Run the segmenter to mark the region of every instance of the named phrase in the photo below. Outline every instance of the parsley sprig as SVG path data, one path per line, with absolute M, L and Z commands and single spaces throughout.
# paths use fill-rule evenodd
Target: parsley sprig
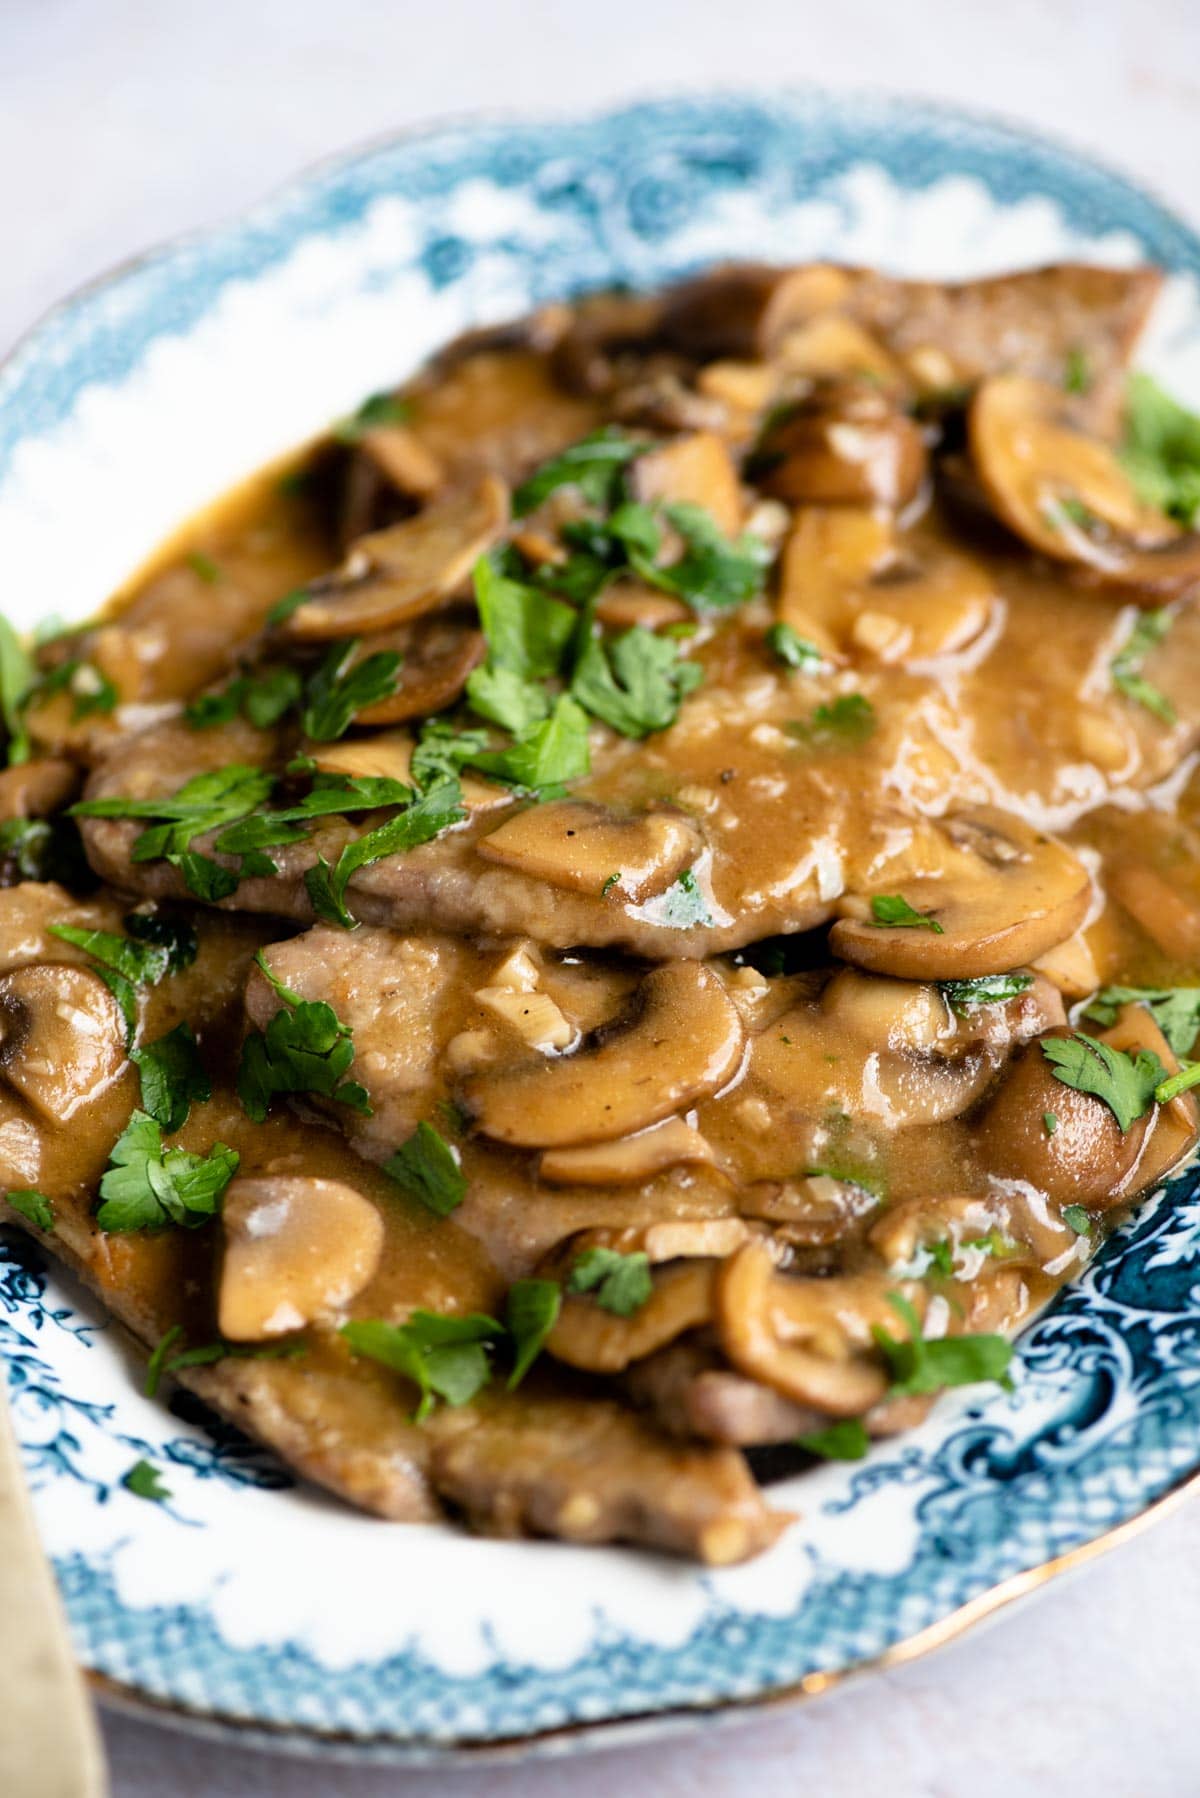
M 264 1122 L 273 1098 L 280 1094 L 312 1094 L 332 1100 L 368 1117 L 373 1113 L 366 1090 L 359 1084 L 344 1078 L 354 1058 L 353 1034 L 326 1002 L 303 1000 L 275 976 L 260 949 L 255 958 L 257 965 L 282 1004 L 263 1032 L 251 1031 L 244 1041 L 236 1085 L 245 1113 L 255 1122 Z
M 1176 722 L 1177 715 L 1173 703 L 1162 691 L 1145 677 L 1142 671 L 1146 656 L 1163 641 L 1173 622 L 1172 614 L 1161 608 L 1140 613 L 1124 645 L 1110 663 L 1110 672 L 1113 686 L 1127 698 L 1143 707 L 1164 723 L 1170 725 Z
M 219 1142 L 203 1157 L 179 1147 L 164 1148 L 161 1127 L 148 1113 L 136 1109 L 111 1152 L 110 1165 L 100 1181 L 101 1202 L 96 1221 L 103 1232 L 158 1230 L 173 1225 L 195 1228 L 207 1222 L 216 1212 L 222 1194 L 240 1163 L 237 1152 Z
M 644 1251 L 625 1253 L 606 1247 L 596 1246 L 584 1250 L 574 1261 L 565 1290 L 574 1295 L 592 1294 L 600 1308 L 622 1317 L 632 1316 L 649 1298 L 653 1290 L 649 1259 Z
M 1120 1010 L 1125 1004 L 1138 1003 L 1147 1008 L 1176 1056 L 1189 1055 L 1200 1032 L 1200 987 L 1157 988 L 1111 985 L 1100 988 L 1083 1007 L 1082 1016 L 1107 1027 L 1115 1023 Z
M 1077 1032 L 1068 1035 L 1043 1038 L 1041 1047 L 1056 1079 L 1073 1089 L 1100 1099 L 1112 1112 L 1123 1134 L 1149 1110 L 1158 1089 L 1167 1079 L 1166 1069 L 1154 1051 L 1142 1049 L 1134 1056 L 1093 1037 Z
M 925 1338 L 919 1318 L 911 1301 L 899 1293 L 888 1293 L 888 1301 L 908 1330 L 908 1339 L 897 1339 L 882 1325 L 872 1325 L 872 1337 L 884 1355 L 892 1377 L 889 1397 L 931 1394 L 947 1388 L 990 1380 L 1010 1388 L 1009 1366 L 1012 1358 L 1012 1345 L 1005 1337 L 994 1333 L 964 1334 L 931 1340 Z
M 385 1172 L 399 1185 L 440 1217 L 448 1216 L 461 1202 L 467 1192 L 467 1181 L 462 1172 L 457 1153 L 430 1123 L 422 1120 L 413 1133 L 382 1165 Z

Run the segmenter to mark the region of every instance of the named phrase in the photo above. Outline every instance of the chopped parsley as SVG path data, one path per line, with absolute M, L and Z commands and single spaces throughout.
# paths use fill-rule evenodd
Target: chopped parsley
M 607 897 L 608 893 L 621 881 L 621 873 L 617 871 L 608 875 L 602 885 L 599 893 L 602 898 Z
M 1153 988 L 1112 985 L 1099 989 L 1086 1004 L 1081 1015 L 1106 1027 L 1114 1024 L 1121 1008 L 1127 1003 L 1138 1003 L 1147 1008 L 1176 1056 L 1189 1055 L 1200 1032 L 1200 987 Z
M 234 762 L 222 768 L 194 776 L 175 793 L 151 799 L 137 799 L 116 795 L 80 802 L 69 809 L 72 816 L 148 820 L 148 826 L 136 837 L 129 852 L 134 863 L 164 859 L 178 868 L 188 888 L 203 900 L 225 897 L 236 888 L 238 877 L 189 847 L 194 839 L 225 827 L 250 814 L 269 797 L 274 785 L 273 777 L 265 770 Z
M 130 1049 L 130 1058 L 139 1069 L 142 1108 L 168 1133 L 176 1132 L 186 1122 L 192 1102 L 202 1103 L 211 1098 L 211 1081 L 200 1060 L 194 1032 L 188 1022 L 181 1022 L 170 1032 L 151 1043 Z
M 593 1247 L 585 1250 L 574 1261 L 567 1284 L 567 1291 L 575 1295 L 592 1294 L 601 1308 L 617 1316 L 629 1317 L 639 1310 L 651 1296 L 653 1285 L 648 1255 L 641 1250 L 626 1254 L 606 1247 Z
M 1141 670 L 1146 657 L 1165 637 L 1174 620 L 1167 610 L 1163 608 L 1141 612 L 1126 642 L 1109 664 L 1113 686 L 1128 699 L 1140 705 L 1166 724 L 1175 724 L 1177 715 L 1173 703 L 1159 688 L 1145 678 Z
M 414 1420 L 419 1422 L 427 1417 L 438 1397 L 454 1408 L 469 1403 L 491 1378 L 490 1349 L 505 1334 L 503 1326 L 485 1314 L 449 1316 L 417 1309 L 402 1326 L 379 1320 L 352 1321 L 342 1326 L 340 1333 L 355 1353 L 375 1360 L 412 1380 L 421 1395 Z
M 624 471 L 629 462 L 650 446 L 627 436 L 617 428 L 609 426 L 586 437 L 543 464 L 513 492 L 512 515 L 519 519 L 537 509 L 552 493 L 565 486 L 575 487 L 585 502 L 604 510 L 617 501 L 622 491 Z
M 193 729 L 206 729 L 230 722 L 240 713 L 256 728 L 267 729 L 279 722 L 300 700 L 302 689 L 301 677 L 296 669 L 282 664 L 256 675 L 245 674 L 237 676 L 219 691 L 202 695 L 184 708 L 184 720 Z
M 264 622 L 268 628 L 274 628 L 285 622 L 300 606 L 308 602 L 312 595 L 305 586 L 291 590 L 272 605 L 266 615 Z
M 155 985 L 180 964 L 169 943 L 130 939 L 99 929 L 61 924 L 50 924 L 48 933 L 82 950 L 99 964 L 97 971 L 113 993 L 122 1013 L 128 1037 L 132 1039 L 137 1020 L 137 988 Z
M 84 660 L 73 658 L 61 663 L 38 679 L 25 701 L 26 706 L 41 703 L 59 693 L 67 693 L 73 698 L 72 721 L 77 722 L 90 715 L 111 713 L 118 703 L 119 695 L 115 684 L 93 664 Z
M 109 1168 L 101 1178 L 97 1224 L 106 1232 L 157 1230 L 173 1224 L 195 1228 L 207 1222 L 217 1211 L 220 1198 L 238 1166 L 239 1154 L 219 1142 L 203 1157 L 179 1147 L 164 1149 L 161 1127 L 148 1113 L 136 1109 L 111 1152 Z
M 869 1450 L 869 1438 L 864 1424 L 860 1418 L 840 1419 L 820 1430 L 800 1434 L 794 1438 L 795 1444 L 809 1453 L 828 1460 L 851 1461 L 864 1459 Z
M 931 1340 L 925 1339 L 918 1316 L 911 1302 L 899 1293 L 888 1293 L 888 1301 L 909 1330 L 908 1340 L 897 1340 L 881 1325 L 872 1325 L 872 1338 L 885 1356 L 892 1378 L 889 1397 L 930 1394 L 948 1388 L 988 1380 L 1011 1386 L 1008 1371 L 1012 1355 L 1012 1344 L 1000 1334 L 967 1334 Z
M 1136 372 L 1129 377 L 1122 463 L 1142 500 L 1161 509 L 1186 527 L 1194 526 L 1200 513 L 1200 416 L 1179 404 L 1146 373 Z
M 1032 974 L 1018 972 L 938 982 L 942 993 L 953 1012 L 960 1017 L 965 1017 L 978 1008 L 1005 1003 L 1019 996 L 1031 987 L 1034 978 Z
M 1154 1099 L 1161 1105 L 1167 1105 L 1184 1092 L 1200 1084 L 1200 1061 L 1189 1063 L 1178 1072 L 1162 1080 L 1154 1090 Z
M 263 1344 L 233 1343 L 221 1340 L 184 1349 L 173 1355 L 169 1352 L 183 1336 L 183 1327 L 177 1324 L 168 1329 L 156 1345 L 148 1360 L 144 1388 L 147 1397 L 155 1398 L 162 1378 L 192 1367 L 212 1365 L 226 1358 L 275 1360 L 293 1358 L 306 1352 L 305 1344 L 297 1341 Z
M 345 893 L 349 880 L 358 870 L 394 854 L 404 852 L 430 840 L 465 817 L 459 781 L 453 776 L 438 778 L 419 796 L 387 821 L 347 844 L 333 866 L 321 855 L 316 865 L 305 872 L 305 884 L 316 917 L 352 929 L 356 922 L 345 903 Z
M 641 739 L 674 723 L 684 698 L 704 679 L 700 665 L 680 658 L 678 644 L 640 627 L 632 627 L 606 644 L 588 633 L 572 679 L 571 693 L 587 710 L 627 738 Z
M 208 585 L 217 584 L 222 578 L 222 572 L 215 560 L 203 552 L 193 551 L 186 556 L 186 563 L 190 570 Z
M 694 869 L 684 870 L 673 884 L 662 896 L 659 908 L 660 921 L 669 928 L 684 929 L 713 922 L 705 896 L 699 885 Z
M 1133 1122 L 1147 1112 L 1167 1072 L 1154 1052 L 1142 1048 L 1134 1057 L 1098 1039 L 1077 1032 L 1064 1036 L 1043 1038 L 1041 1045 L 1043 1054 L 1051 1064 L 1054 1077 L 1072 1089 L 1099 1098 L 1113 1114 L 1123 1134 Z
M 826 659 L 816 645 L 799 635 L 790 624 L 780 621 L 772 625 L 765 634 L 765 640 L 768 647 L 778 659 L 794 670 L 810 674 L 819 670 L 824 664 Z
M 815 749 L 841 750 L 861 746 L 874 734 L 877 722 L 874 708 L 868 699 L 859 692 L 840 696 L 830 702 L 818 705 L 809 720 L 797 720 L 787 726 L 789 733 Z
M 636 551 L 630 556 L 633 567 L 647 582 L 681 599 L 698 612 L 727 611 L 759 595 L 763 589 L 766 572 L 773 559 L 773 551 L 764 541 L 746 531 L 734 541 L 725 536 L 707 511 L 696 504 L 665 505 L 664 515 L 684 544 L 683 556 L 666 566 Z
M 392 393 L 383 391 L 371 395 L 350 415 L 337 421 L 331 428 L 331 435 L 339 442 L 349 445 L 356 444 L 371 430 L 408 424 L 412 416 L 411 403 Z
M 1065 361 L 1063 383 L 1065 391 L 1070 394 L 1081 395 L 1088 393 L 1092 383 L 1092 377 L 1087 355 L 1079 345 L 1069 348 Z
M 122 1486 L 136 1497 L 158 1503 L 168 1500 L 172 1496 L 170 1491 L 163 1483 L 160 1475 L 151 1463 L 144 1459 L 139 1459 L 124 1475 L 121 1482 Z
M 374 651 L 356 663 L 353 659 L 360 646 L 360 639 L 347 639 L 333 644 L 307 684 L 300 725 L 308 737 L 320 742 L 333 741 L 343 736 L 357 714 L 394 694 L 403 658 L 397 651 Z
M 1054 1112 L 1047 1111 L 1042 1114 L 1043 1125 L 1047 1136 L 1052 1136 L 1057 1132 L 1059 1121 L 1057 1116 Z
M 10 1189 L 5 1195 L 7 1204 L 43 1232 L 52 1233 L 55 1227 L 53 1209 L 48 1198 L 36 1189 Z
M 1064 1207 L 1062 1213 L 1063 1222 L 1078 1236 L 1087 1236 L 1091 1234 L 1092 1221 L 1087 1211 L 1082 1205 L 1072 1204 Z
M 430 1123 L 421 1121 L 411 1136 L 382 1164 L 383 1170 L 405 1190 L 441 1217 L 448 1216 L 461 1202 L 467 1192 L 467 1181 L 461 1170 L 457 1153 Z
M 506 1303 L 506 1323 L 514 1355 L 513 1365 L 507 1383 L 510 1392 L 518 1386 L 539 1354 L 559 1315 L 561 1308 L 561 1290 L 557 1282 L 541 1279 L 525 1279 L 514 1282 L 508 1293 Z
M 7 619 L 0 615 L 0 716 L 7 742 L 7 763 L 13 765 L 29 760 L 31 748 L 24 717 L 25 702 L 36 681 L 36 669 L 19 636 Z
M 303 1093 L 328 1098 L 368 1117 L 373 1112 L 365 1088 L 344 1078 L 354 1058 L 353 1034 L 326 1002 L 304 1000 L 276 978 L 259 949 L 255 963 L 283 1004 L 262 1032 L 252 1030 L 244 1040 L 236 1085 L 245 1113 L 255 1122 L 263 1123 L 275 1095 Z
M 549 716 L 506 749 L 473 751 L 465 756 L 463 763 L 522 791 L 547 797 L 557 793 L 569 782 L 586 774 L 590 766 L 587 717 L 582 708 L 569 694 L 562 694 L 555 702 Z
M 882 928 L 921 928 L 929 930 L 936 934 L 944 934 L 943 927 L 931 916 L 917 910 L 901 895 L 878 895 L 871 898 L 872 925 Z

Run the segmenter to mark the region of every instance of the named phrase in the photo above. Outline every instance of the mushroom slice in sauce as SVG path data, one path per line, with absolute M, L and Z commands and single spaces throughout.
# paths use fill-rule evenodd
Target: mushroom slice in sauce
M 783 412 L 767 426 L 754 451 L 754 464 L 762 490 L 777 498 L 795 503 L 876 505 L 898 510 L 915 497 L 927 469 L 924 438 L 909 416 L 892 406 L 879 388 L 864 381 L 844 380 L 819 383 L 808 396 Z
M 523 809 L 480 840 L 476 848 L 482 857 L 561 887 L 637 903 L 665 892 L 697 859 L 705 845 L 699 828 L 687 814 L 672 807 L 626 815 L 594 802 L 563 799 Z
M 222 1257 L 218 1291 L 218 1323 L 222 1337 L 235 1342 L 260 1341 L 303 1328 L 317 1318 L 341 1310 L 366 1286 L 378 1269 L 383 1250 L 384 1228 L 378 1209 L 357 1190 L 339 1181 L 302 1176 L 267 1175 L 234 1179 L 226 1192 L 222 1209 Z
M 1174 592 L 1200 580 L 1200 534 L 1184 535 L 1165 515 L 1141 502 L 1111 447 L 1082 430 L 1072 421 L 1069 397 L 1047 385 L 1015 374 L 993 376 L 979 387 L 968 414 L 972 463 L 996 512 L 1009 527 L 1043 555 L 1084 568 L 1097 580 L 1116 583 L 1144 593 L 1149 606 L 1159 594 Z
M 602 1143 L 547 1150 L 539 1161 L 539 1178 L 558 1185 L 626 1186 L 636 1184 L 665 1169 L 683 1164 L 712 1163 L 714 1150 L 699 1131 L 679 1117 L 671 1117 L 635 1135 Z
M 737 472 L 725 441 L 713 431 L 699 431 L 674 438 L 672 442 L 639 458 L 634 465 L 633 484 L 637 499 L 668 505 L 687 504 L 700 506 L 709 513 L 724 535 L 732 537 L 741 529 L 744 509 Z
M 89 1103 L 125 1069 L 124 1026 L 116 1000 L 104 982 L 90 970 L 59 963 L 46 963 L 17 969 L 0 978 L 0 1075 L 52 1129 L 68 1120 Z
M 480 630 L 464 627 L 460 621 L 435 617 L 421 623 L 412 635 L 402 631 L 370 637 L 347 666 L 378 652 L 397 648 L 403 657 L 393 694 L 355 714 L 355 726 L 379 726 L 424 717 L 448 707 L 460 697 L 470 674 L 484 660 L 487 645 Z
M 697 1259 L 676 1261 L 654 1271 L 651 1295 L 629 1316 L 618 1316 L 602 1308 L 590 1297 L 567 1294 L 545 1344 L 554 1358 L 583 1371 L 607 1374 L 622 1372 L 631 1362 L 645 1358 L 686 1332 L 708 1323 L 712 1316 L 714 1275 L 719 1262 Z
M 464 1083 L 461 1098 L 479 1130 L 492 1139 L 523 1147 L 556 1148 L 621 1138 L 658 1122 L 718 1090 L 737 1071 L 745 1037 L 741 1019 L 719 978 L 702 964 L 679 962 L 656 967 L 641 981 L 631 1014 L 595 1032 L 575 1053 L 552 1060 L 522 1060 L 482 1071 Z
M 882 900 L 901 900 L 900 907 L 850 896 L 842 902 L 844 914 L 830 929 L 830 947 L 837 956 L 866 969 L 910 979 L 961 979 L 1005 972 L 1032 961 L 1072 935 L 1086 915 L 1091 888 L 1087 870 L 1072 852 L 1021 819 L 993 808 L 979 807 L 956 814 L 942 824 L 946 854 L 942 868 L 905 882 L 905 892 L 882 896 Z
M 290 615 L 283 629 L 290 638 L 302 641 L 323 640 L 388 630 L 441 606 L 463 587 L 477 558 L 496 540 L 508 520 L 508 494 L 503 482 L 488 474 L 472 487 L 435 500 L 415 516 L 357 541 L 343 566 Z

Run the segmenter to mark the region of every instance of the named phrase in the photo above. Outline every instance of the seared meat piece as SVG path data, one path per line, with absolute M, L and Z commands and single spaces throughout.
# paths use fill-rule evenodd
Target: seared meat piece
M 648 1412 L 660 1428 L 677 1437 L 698 1438 L 740 1447 L 788 1443 L 801 1433 L 825 1427 L 827 1417 L 733 1371 L 713 1343 L 701 1335 L 684 1338 L 631 1367 L 623 1378 L 623 1387 L 634 1404 Z
M 741 1561 L 771 1545 L 790 1518 L 767 1508 L 741 1456 L 732 1450 L 667 1442 L 638 1418 L 607 1401 L 537 1397 L 530 1393 L 517 1399 L 486 1400 L 465 1413 L 442 1413 L 431 1469 L 434 1486 L 477 1529 L 494 1535 L 547 1534 L 578 1542 L 630 1541 L 695 1557 L 713 1566 Z

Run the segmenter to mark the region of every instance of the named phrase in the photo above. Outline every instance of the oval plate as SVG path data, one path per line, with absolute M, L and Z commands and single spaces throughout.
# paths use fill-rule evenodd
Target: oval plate
M 1200 1182 L 1189 1173 L 1152 1201 L 1018 1343 L 1015 1392 L 949 1396 L 920 1430 L 775 1489 L 804 1516 L 764 1558 L 717 1574 L 632 1551 L 473 1540 L 450 1528 L 383 1526 L 292 1482 L 268 1458 L 178 1398 L 172 1412 L 140 1396 L 140 1363 L 92 1304 L 14 1233 L 0 1245 L 0 1334 L 26 1466 L 81 1658 L 105 1690 L 210 1727 L 230 1726 L 309 1752 L 411 1760 L 611 1741 L 613 1728 L 676 1727 L 682 1716 L 825 1686 L 836 1676 L 944 1635 L 1139 1516 L 1200 1470 Z M 1149 257 L 1172 272 L 1143 358 L 1194 403 L 1200 400 L 1200 241 L 1152 200 L 1117 177 L 1025 134 L 920 106 L 801 95 L 771 101 L 710 98 L 651 103 L 587 122 L 459 124 L 386 144 L 311 174 L 239 223 L 158 252 L 67 302 L 32 333 L 0 372 L 0 578 L 18 622 L 88 614 L 187 513 L 416 364 L 455 332 L 591 286 L 657 283 L 719 257 L 830 258 L 949 278 L 1069 257 L 1123 264 Z M 172 1497 L 149 1505 L 120 1485 L 139 1457 L 159 1466 Z

